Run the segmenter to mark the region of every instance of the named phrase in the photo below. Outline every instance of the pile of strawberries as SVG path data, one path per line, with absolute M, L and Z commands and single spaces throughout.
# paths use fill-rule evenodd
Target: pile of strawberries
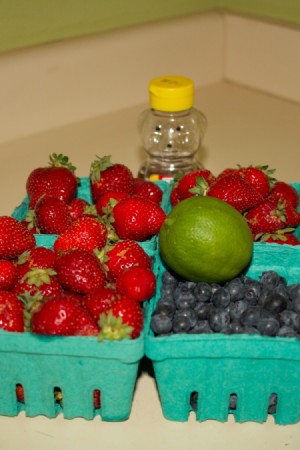
M 215 197 L 227 202 L 238 210 L 245 217 L 251 230 L 254 241 L 262 241 L 281 244 L 299 245 L 300 242 L 294 234 L 295 229 L 300 225 L 299 198 L 297 190 L 292 186 L 282 181 L 276 180 L 273 176 L 274 170 L 269 170 L 268 166 L 254 167 L 241 167 L 229 168 L 222 171 L 218 176 L 214 176 L 211 171 L 206 169 L 193 171 L 177 178 L 172 189 L 170 199 L 173 206 L 186 198 L 196 195 L 205 195 Z
M 28 176 L 26 187 L 29 203 L 29 210 L 26 218 L 20 222 L 13 217 L 5 216 L 0 217 L 0 328 L 19 332 L 28 331 L 38 334 L 69 336 L 98 336 L 99 340 L 107 339 L 116 340 L 127 338 L 138 338 L 143 326 L 142 302 L 151 298 L 155 294 L 156 284 L 152 259 L 139 243 L 157 235 L 166 215 L 161 206 L 162 190 L 152 182 L 135 179 L 129 169 L 124 165 L 111 163 L 109 157 L 97 158 L 91 165 L 90 180 L 92 203 L 76 197 L 78 185 L 75 169 L 66 156 L 52 154 L 49 166 L 36 168 Z M 35 233 L 57 235 L 52 249 L 36 245 Z

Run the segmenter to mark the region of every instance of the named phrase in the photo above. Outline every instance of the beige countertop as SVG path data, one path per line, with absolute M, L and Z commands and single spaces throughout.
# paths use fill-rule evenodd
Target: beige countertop
M 101 422 L 99 417 L 92 421 L 80 419 L 65 420 L 60 416 L 54 420 L 43 417 L 28 418 L 22 413 L 17 417 L 0 417 L 0 447 L 4 450 L 17 450 L 22 448 L 58 450 L 102 447 L 109 450 L 140 448 L 162 450 L 170 449 L 177 450 L 201 448 L 205 450 L 222 449 L 243 450 L 300 450 L 300 424 L 285 426 L 274 425 L 271 417 L 265 424 L 247 423 L 237 425 L 231 415 L 227 423 L 212 421 L 198 423 L 192 413 L 187 423 L 170 422 L 163 418 L 154 379 L 145 372 L 138 380 L 131 416 L 127 421 L 118 423 Z M 204 140 L 203 163 L 216 174 L 226 167 L 238 164 L 266 164 L 275 169 L 278 178 L 289 182 L 299 181 L 300 105 L 292 102 L 226 82 L 222 82 L 197 89 L 195 105 L 207 115 L 209 126 Z M 139 104 L 133 107 L 34 135 L 1 144 L 0 189 L 1 215 L 9 214 L 25 195 L 25 182 L 30 171 L 37 166 L 47 164 L 49 153 L 56 152 L 67 154 L 78 169 L 78 176 L 88 176 L 90 162 L 98 155 L 111 154 L 114 161 L 126 164 L 136 173 L 143 157 L 136 128 L 137 114 L 147 106 Z

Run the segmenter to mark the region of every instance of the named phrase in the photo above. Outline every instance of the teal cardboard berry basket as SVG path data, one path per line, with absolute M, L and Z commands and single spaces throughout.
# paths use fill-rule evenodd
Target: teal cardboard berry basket
M 90 181 L 88 177 L 81 177 L 78 187 L 77 193 L 77 197 L 85 200 L 92 205 L 92 199 L 90 185 Z M 170 207 L 169 202 L 170 186 L 168 182 L 162 181 L 155 181 L 154 183 L 158 185 L 163 191 L 163 195 L 161 205 L 165 212 L 168 212 Z M 12 217 L 20 221 L 22 221 L 26 217 L 29 207 L 29 200 L 27 196 L 23 200 L 20 205 L 16 207 L 12 213 Z M 154 254 L 157 249 L 157 236 L 154 236 L 149 239 L 143 242 L 138 242 L 141 246 L 150 256 L 154 256 Z M 37 244 L 42 246 L 47 245 L 53 246 L 56 239 L 57 239 L 57 235 L 43 234 L 35 234 Z
M 53 418 L 62 413 L 65 419 L 72 419 L 79 416 L 90 421 L 99 415 L 103 421 L 124 421 L 130 416 L 139 363 L 144 353 L 144 338 L 143 333 L 138 339 L 115 342 L 110 341 L 98 342 L 96 337 L 60 337 L 38 336 L 28 333 L 14 333 L 0 330 L 0 373 L 1 377 L 0 398 L 0 415 L 11 416 L 17 416 L 21 410 L 29 417 L 43 415 L 49 418 Z M 17 400 L 15 387 L 19 384 L 23 387 L 25 400 L 23 404 Z M 94 408 L 94 394 L 96 390 L 100 391 L 101 404 L 99 409 Z M 55 399 L 55 392 L 58 388 L 61 393 L 63 400 L 63 405 L 58 405 Z
M 275 394 L 277 398 L 276 410 L 272 413 L 275 423 L 284 425 L 297 423 L 300 419 L 300 341 L 295 338 L 277 337 L 265 337 L 257 335 L 238 335 L 206 334 L 198 335 L 184 334 L 156 337 L 150 329 L 150 320 L 159 296 L 159 289 L 162 283 L 161 276 L 165 269 L 163 263 L 158 262 L 158 289 L 155 298 L 151 300 L 146 314 L 145 339 L 145 354 L 152 361 L 163 414 L 166 419 L 183 422 L 188 420 L 192 409 L 190 400 L 196 393 L 198 400 L 195 415 L 198 422 L 210 419 L 222 422 L 227 421 L 229 414 L 233 414 L 236 422 L 252 421 L 262 423 L 269 417 L 268 410 L 270 400 Z M 275 270 L 287 279 L 288 284 L 300 283 L 300 247 L 262 244 L 254 244 L 253 258 L 246 274 L 256 279 L 264 270 Z M 230 409 L 230 399 L 234 395 L 237 400 L 235 409 Z

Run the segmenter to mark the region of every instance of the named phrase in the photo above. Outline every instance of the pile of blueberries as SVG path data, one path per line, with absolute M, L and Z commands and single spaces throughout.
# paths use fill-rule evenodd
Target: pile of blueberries
M 185 281 L 169 270 L 165 270 L 162 275 L 162 284 L 159 298 L 151 318 L 150 326 L 155 336 L 164 336 L 181 333 L 196 334 L 222 333 L 227 335 L 236 334 L 257 334 L 265 336 L 274 336 L 300 338 L 300 284 L 288 284 L 285 278 L 280 275 L 275 271 L 270 270 L 263 272 L 257 280 L 245 275 L 237 277 L 223 284 Z

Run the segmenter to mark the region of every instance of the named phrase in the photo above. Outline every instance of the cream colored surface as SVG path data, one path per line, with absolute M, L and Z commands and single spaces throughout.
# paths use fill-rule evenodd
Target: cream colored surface
M 110 35 L 90 41 L 87 49 L 85 40 L 12 54 L 0 59 L 1 98 L 0 113 L 0 215 L 10 214 L 24 196 L 26 179 L 30 171 L 37 166 L 47 164 L 49 152 L 64 152 L 78 168 L 77 175 L 87 176 L 91 161 L 98 155 L 111 154 L 114 161 L 126 163 L 136 174 L 143 157 L 136 128 L 136 118 L 140 111 L 147 107 L 146 84 L 152 75 L 166 71 L 179 72 L 196 78 L 197 86 L 195 105 L 207 115 L 209 126 L 204 140 L 203 159 L 205 166 L 217 174 L 223 168 L 238 164 L 265 164 L 277 168 L 276 177 L 289 182 L 299 181 L 300 103 L 277 97 L 283 95 L 280 89 L 277 96 L 242 87 L 241 84 L 249 84 L 263 90 L 264 86 L 256 83 L 255 64 L 251 65 L 251 82 L 232 75 L 240 54 L 232 51 L 229 62 L 223 49 L 224 26 L 223 17 L 212 14 L 203 19 L 195 17 L 186 20 L 128 31 L 126 43 L 124 35 Z M 163 419 L 154 380 L 145 372 L 138 381 L 131 417 L 123 423 L 104 423 L 98 418 L 90 422 L 80 419 L 69 421 L 60 416 L 56 419 L 28 418 L 22 413 L 17 417 L 0 417 L 0 448 L 4 450 L 18 450 L 22 448 L 61 450 L 99 447 L 108 450 L 154 449 L 159 450 L 215 449 L 232 450 L 300 450 L 300 424 L 288 426 L 275 426 L 272 419 L 262 425 L 253 423 L 235 424 L 232 416 L 225 424 L 213 421 L 197 423 L 192 413 L 188 423 L 174 423 Z M 167 31 L 171 37 L 162 49 L 161 41 Z M 182 40 L 186 32 L 191 47 L 188 51 Z M 225 68 L 227 78 L 233 77 L 238 84 L 223 81 Z M 103 46 L 96 63 L 94 59 L 100 41 Z M 111 96 L 111 87 L 115 82 L 118 87 L 117 93 Z M 246 37 L 242 32 L 235 39 Z M 287 84 L 283 78 L 281 89 Z M 172 34 L 177 29 L 177 40 Z M 248 56 L 255 57 L 250 51 Z

